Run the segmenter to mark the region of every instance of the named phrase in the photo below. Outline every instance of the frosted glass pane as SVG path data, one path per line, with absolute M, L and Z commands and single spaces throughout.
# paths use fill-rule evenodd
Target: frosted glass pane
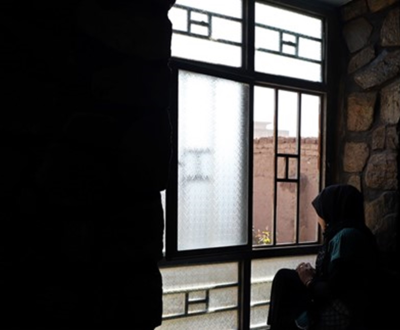
M 275 89 L 256 86 L 254 88 L 254 124 L 253 159 L 253 245 L 267 245 L 271 243 L 270 236 L 273 220 L 274 173 L 274 159 L 275 155 L 273 134 L 274 134 Z
M 294 243 L 296 239 L 296 217 L 297 195 L 297 184 L 288 182 L 279 182 L 277 185 L 277 208 L 276 212 L 277 216 L 276 241 L 277 244 Z
M 166 295 L 163 298 L 163 316 L 167 316 L 180 315 L 185 313 L 185 295 L 182 293 L 178 294 L 174 294 Z
M 220 64 L 238 67 L 242 65 L 242 60 L 241 56 L 242 48 L 242 0 L 206 0 L 202 1 L 188 0 L 178 0 L 169 12 L 169 18 L 172 24 L 173 32 L 171 43 L 171 50 L 172 56 L 216 64 Z
M 210 297 L 209 306 L 210 310 L 217 310 L 223 307 L 227 308 L 232 307 L 237 307 L 238 305 L 238 291 L 237 287 L 234 287 L 230 288 L 223 288 L 210 291 Z
M 237 284 L 238 280 L 238 265 L 235 263 L 225 263 L 221 264 L 203 265 L 187 267 L 180 267 L 162 268 L 161 271 L 163 279 L 163 284 L 164 292 L 198 291 L 205 288 L 214 287 L 218 285 L 226 285 Z
M 212 264 L 161 268 L 163 280 L 163 320 L 162 325 L 156 330 L 177 329 L 185 330 L 190 329 L 238 329 L 238 300 L 239 292 L 238 273 L 239 271 L 237 263 L 220 263 L 218 264 Z M 194 315 L 201 312 L 204 315 Z
M 203 315 L 199 315 L 182 318 L 168 320 L 164 320 L 161 326 L 156 328 L 156 330 L 191 330 L 189 329 L 202 330 L 218 329 L 234 330 L 239 329 L 238 324 L 238 313 L 236 309 L 232 311 L 220 312 L 208 313 Z
M 248 167 L 248 86 L 240 83 L 204 75 L 181 71 L 179 75 L 178 172 L 178 250 L 208 248 L 246 244 L 247 240 Z
M 318 227 L 317 216 L 314 209 L 311 204 L 312 201 L 319 192 L 320 180 L 320 118 L 321 100 L 319 96 L 302 94 L 301 107 L 301 161 L 300 170 L 302 179 L 300 183 L 299 220 L 300 220 L 299 237 L 300 242 L 316 242 L 318 239 Z
M 250 325 L 251 325 L 251 329 L 261 327 L 264 327 L 260 329 L 269 329 L 262 326 L 266 326 L 267 322 L 267 318 L 269 309 L 269 305 L 264 305 L 262 306 L 256 306 L 251 308 L 250 315 L 251 320 Z

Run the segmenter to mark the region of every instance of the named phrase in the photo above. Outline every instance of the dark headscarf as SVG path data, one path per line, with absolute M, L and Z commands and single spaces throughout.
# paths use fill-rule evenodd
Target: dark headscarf
M 344 228 L 356 228 L 365 231 L 364 204 L 363 194 L 353 186 L 346 184 L 336 184 L 327 187 L 321 191 L 319 195 L 311 202 L 319 217 L 321 217 L 326 223 L 326 229 L 324 234 L 325 238 L 329 240 L 339 231 Z
M 375 239 L 372 233 L 365 223 L 364 210 L 364 199 L 362 193 L 353 186 L 346 184 L 336 184 L 327 187 L 321 191 L 319 195 L 311 202 L 317 214 L 326 222 L 326 226 L 324 234 L 324 244 L 317 259 L 317 271 L 322 270 L 326 250 L 329 242 L 338 232 L 344 228 L 356 228 L 366 235 L 374 246 L 375 242 Z

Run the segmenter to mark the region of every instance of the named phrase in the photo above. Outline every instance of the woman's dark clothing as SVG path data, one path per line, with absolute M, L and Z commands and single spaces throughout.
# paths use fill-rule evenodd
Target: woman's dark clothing
M 271 303 L 268 316 L 269 324 L 273 325 L 274 330 L 284 329 L 289 330 L 294 329 L 298 329 L 294 322 L 295 319 L 305 310 L 309 307 L 311 296 L 307 289 L 300 280 L 298 275 L 294 269 L 280 269 L 275 276 L 271 290 Z
M 275 275 L 271 291 L 271 299 L 268 323 L 272 326 L 272 330 L 287 329 L 297 329 L 296 323 L 304 329 L 330 329 L 334 330 L 349 329 L 353 330 L 364 329 L 364 317 L 367 306 L 371 280 L 376 268 L 376 245 L 373 235 L 364 223 L 363 200 L 361 193 L 354 187 L 346 185 L 334 185 L 326 188 L 318 195 L 312 203 L 318 215 L 325 220 L 327 226 L 324 233 L 324 241 L 316 260 L 316 274 L 311 284 L 307 287 L 301 282 L 296 270 L 281 270 Z

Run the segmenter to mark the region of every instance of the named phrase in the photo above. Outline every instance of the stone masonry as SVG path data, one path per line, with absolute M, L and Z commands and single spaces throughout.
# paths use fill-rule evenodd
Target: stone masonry
M 343 138 L 339 143 L 342 156 L 342 165 L 339 176 L 341 181 L 350 183 L 360 189 L 365 194 L 367 223 L 377 236 L 380 249 L 388 253 L 396 251 L 397 232 L 399 217 L 398 189 L 399 155 L 400 84 L 400 0 L 354 0 L 341 8 L 343 24 L 343 36 L 348 49 L 348 55 L 345 98 L 343 117 L 347 124 L 338 130 Z

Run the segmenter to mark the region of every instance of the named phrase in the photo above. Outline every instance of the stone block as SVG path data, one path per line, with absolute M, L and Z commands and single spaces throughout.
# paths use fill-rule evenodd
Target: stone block
M 374 113 L 374 109 L 376 101 L 377 93 L 375 92 L 370 92 L 368 93 L 354 93 L 350 94 L 348 98 L 347 117 L 347 126 L 348 130 L 353 131 L 364 131 L 368 130 L 371 126 L 373 121 Z
M 370 158 L 367 165 L 365 172 L 365 182 L 368 187 L 373 189 L 388 190 L 392 190 L 397 189 L 398 185 L 397 174 L 397 154 L 393 152 L 380 152 L 382 153 L 373 154 Z
M 387 81 L 388 81 L 396 76 L 400 73 L 400 50 L 396 50 L 392 51 L 383 50 L 379 56 L 376 59 L 363 69 L 355 73 L 354 79 L 357 84 L 364 89 L 366 89 L 382 84 Z
M 341 8 L 341 12 L 342 18 L 344 21 L 348 21 L 352 19 L 360 16 L 368 12 L 368 8 L 367 5 L 366 0 L 356 0 L 350 2 Z
M 386 139 L 386 149 L 391 150 L 398 150 L 399 146 L 399 138 L 397 130 L 395 126 L 392 126 L 387 128 Z
M 383 125 L 374 130 L 372 136 L 372 150 L 384 149 L 385 147 L 386 131 L 386 127 Z
M 360 191 L 361 191 L 361 180 L 359 175 L 351 175 L 349 178 L 347 183 L 350 185 L 354 186 L 356 188 Z
M 365 166 L 367 160 L 370 152 L 367 143 L 361 142 L 349 142 L 345 144 L 344 152 L 343 167 L 345 172 L 354 173 L 361 172 Z
M 400 46 L 400 8 L 398 7 L 389 12 L 383 23 L 381 31 L 381 45 L 385 47 L 396 46 Z
M 370 9 L 371 12 L 376 12 L 381 10 L 385 8 L 394 4 L 395 3 L 399 2 L 399 0 L 366 0 L 368 1 L 368 5 Z
M 383 123 L 390 124 L 398 124 L 400 117 L 400 79 L 397 79 L 392 83 L 382 89 L 381 94 L 381 111 L 380 116 Z
M 372 25 L 364 18 L 359 18 L 357 19 L 346 23 L 343 29 L 344 37 L 347 45 L 350 52 L 353 53 L 363 48 L 367 45 L 368 41 L 373 29 Z
M 348 73 L 352 73 L 356 71 L 370 62 L 375 58 L 375 52 L 374 47 L 370 46 L 363 49 L 359 52 L 354 55 L 350 60 L 348 66 Z

